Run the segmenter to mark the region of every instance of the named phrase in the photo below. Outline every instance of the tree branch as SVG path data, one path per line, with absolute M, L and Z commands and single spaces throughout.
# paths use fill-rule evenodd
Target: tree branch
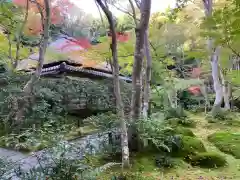
M 134 19 L 134 15 L 129 12 L 126 10 L 119 7 L 114 4 L 111 5 L 116 8 L 118 10 L 128 15 Z
M 133 3 L 132 0 L 129 0 L 130 5 L 132 10 L 133 16 L 132 16 L 136 26 L 137 26 L 137 20 L 135 8 Z

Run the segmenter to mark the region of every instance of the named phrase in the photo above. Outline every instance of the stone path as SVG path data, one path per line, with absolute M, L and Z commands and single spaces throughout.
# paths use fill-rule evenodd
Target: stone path
M 100 151 L 104 144 L 108 143 L 108 132 L 105 132 L 100 134 L 99 133 L 91 135 L 86 136 L 86 137 L 69 142 L 68 141 L 69 145 L 74 145 L 74 148 L 79 150 L 72 152 L 68 152 L 66 156 L 68 156 L 75 159 L 82 159 L 84 154 L 94 154 Z M 48 149 L 36 152 L 36 153 L 28 155 L 20 152 L 15 151 L 2 148 L 0 148 L 0 158 L 7 161 L 17 165 L 15 165 L 16 169 L 20 165 L 21 165 L 21 169 L 26 172 L 30 170 L 34 167 L 36 167 L 35 168 L 39 166 L 39 163 L 37 157 L 41 157 L 51 152 L 52 149 Z M 14 173 L 12 171 L 8 171 L 2 178 L 0 176 L 0 180 L 1 180 L 7 177 L 10 180 L 19 180 L 19 178 L 15 177 Z M 50 162 L 46 162 L 46 164 L 48 163 Z
M 2 148 L 0 148 L 0 157 L 3 159 L 5 159 L 9 161 L 15 162 L 19 161 L 28 157 L 29 156 L 20 152 L 15 151 Z

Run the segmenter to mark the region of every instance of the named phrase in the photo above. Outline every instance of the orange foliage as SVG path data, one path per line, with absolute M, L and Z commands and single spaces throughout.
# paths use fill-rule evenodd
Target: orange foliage
M 78 50 L 76 51 L 70 51 L 72 52 L 68 53 L 68 56 L 71 60 L 81 63 L 83 67 L 92 67 L 92 68 L 96 67 L 99 63 L 95 58 L 91 58 L 91 55 L 90 57 L 87 50 L 80 51 Z
M 43 29 L 41 21 L 40 11 L 42 12 L 43 16 L 45 16 L 45 13 L 44 8 L 45 10 L 44 4 L 44 0 L 36 0 L 37 4 L 29 0 L 13 0 L 13 3 L 18 6 L 21 7 L 26 8 L 27 4 L 27 1 L 29 1 L 29 13 L 28 20 L 26 26 L 25 33 L 27 33 L 33 35 L 39 35 L 42 30 Z M 63 19 L 64 17 L 71 8 L 74 5 L 68 1 L 70 0 L 50 0 L 51 16 L 51 23 L 54 24 L 59 24 L 63 22 Z

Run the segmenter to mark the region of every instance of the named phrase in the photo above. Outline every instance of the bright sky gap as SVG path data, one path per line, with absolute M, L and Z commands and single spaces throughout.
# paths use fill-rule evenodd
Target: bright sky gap
M 89 14 L 93 15 L 94 17 L 98 17 L 99 15 L 98 10 L 94 1 L 96 0 L 71 0 L 72 2 L 84 11 Z M 163 12 L 169 7 L 174 7 L 175 3 L 175 0 L 152 0 L 152 13 L 157 12 Z M 113 9 L 113 13 L 117 16 L 121 15 L 122 13 L 115 9 Z

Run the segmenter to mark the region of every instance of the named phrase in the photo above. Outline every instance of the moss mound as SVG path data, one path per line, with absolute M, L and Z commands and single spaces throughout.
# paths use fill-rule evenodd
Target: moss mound
M 220 132 L 216 132 L 218 133 L 210 134 L 212 135 L 208 136 L 208 140 L 214 144 L 217 148 L 223 152 L 227 153 L 232 155 L 238 159 L 240 159 L 240 133 L 221 132 Z
M 191 156 L 190 163 L 195 166 L 199 166 L 203 168 L 212 168 L 221 167 L 227 164 L 226 158 L 223 156 L 215 152 L 202 152 L 204 153 L 200 153 L 192 157 Z
M 181 141 L 180 145 L 176 151 L 173 151 L 173 155 L 175 156 L 187 158 L 193 155 L 195 155 L 199 153 L 200 152 L 206 152 L 205 146 L 204 145 L 201 140 L 198 139 L 194 137 L 186 136 L 180 136 Z
M 152 154 L 144 155 L 146 154 L 139 154 L 134 157 L 133 165 L 132 169 L 137 172 L 142 172 L 151 171 L 155 169 L 156 168 L 155 163 L 155 156 Z
M 178 127 L 175 129 L 175 133 L 178 134 L 186 136 L 195 137 L 194 132 L 193 134 L 192 130 L 189 129 L 184 127 Z

